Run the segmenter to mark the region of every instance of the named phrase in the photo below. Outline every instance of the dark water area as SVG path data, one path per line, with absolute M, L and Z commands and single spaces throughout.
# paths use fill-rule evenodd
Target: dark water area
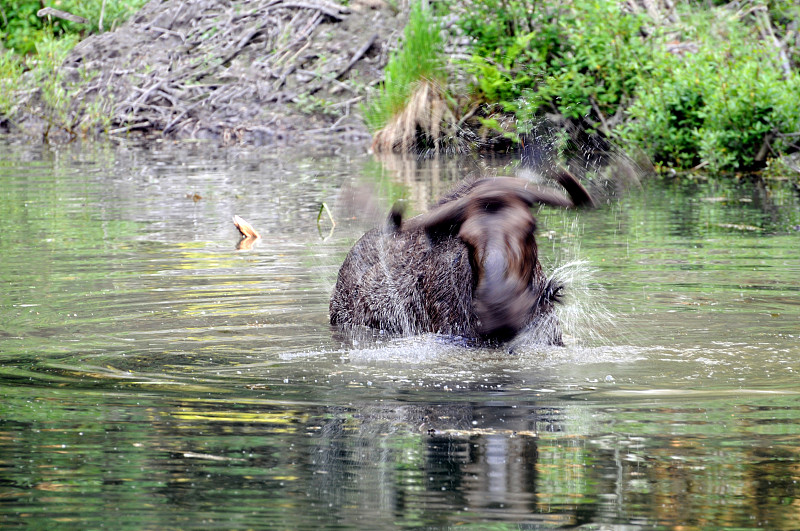
M 540 209 L 538 247 L 545 269 L 570 282 L 562 312 L 566 347 L 543 347 L 523 336 L 508 349 L 473 348 L 443 337 L 394 338 L 366 331 L 356 337 L 330 328 L 327 315 L 328 298 L 344 255 L 362 232 L 380 223 L 395 199 L 404 198 L 418 212 L 468 171 L 511 172 L 502 160 L 379 161 L 363 154 L 220 150 L 203 145 L 155 143 L 149 146 L 0 147 L 0 526 L 5 528 L 80 529 L 272 529 L 452 527 L 510 529 L 573 526 L 586 529 L 695 528 L 800 529 L 800 210 L 796 191 L 786 183 L 759 184 L 749 181 L 648 179 L 592 212 Z M 238 250 L 232 214 L 246 217 L 263 237 L 251 250 Z M 336 226 L 320 207 L 328 205 Z

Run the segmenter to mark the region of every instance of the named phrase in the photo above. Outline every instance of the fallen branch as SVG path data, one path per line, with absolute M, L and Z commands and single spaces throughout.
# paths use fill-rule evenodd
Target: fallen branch
M 248 222 L 239 216 L 235 214 L 232 219 L 234 224 L 239 231 L 242 236 L 246 238 L 259 238 L 261 237 L 257 230 Z
M 773 152 L 770 145 L 775 136 L 775 132 L 770 132 L 765 135 L 763 140 L 762 145 L 759 150 L 754 159 L 755 162 L 761 162 L 765 160 L 768 153 Z
M 281 7 L 292 7 L 296 8 L 316 10 L 337 21 L 343 20 L 343 15 L 349 12 L 347 9 L 341 6 L 330 6 L 301 2 L 284 2 L 278 5 Z
M 261 237 L 260 235 L 252 225 L 238 215 L 233 215 L 233 223 L 241 234 L 241 238 L 236 247 L 237 250 L 248 251 L 252 249 L 255 244 Z
M 182 0 L 148 2 L 138 15 L 112 32 L 89 36 L 69 54 L 62 68 L 73 78 L 83 69 L 98 73 L 94 79 L 76 86 L 70 103 L 65 104 L 78 122 L 92 122 L 81 103 L 89 98 L 110 109 L 106 134 L 119 135 L 133 130 L 148 131 L 165 136 L 219 138 L 259 143 L 303 135 L 319 124 L 305 110 L 290 103 L 298 96 L 317 96 L 337 112 L 321 135 L 341 130 L 352 104 L 364 98 L 364 88 L 378 82 L 379 68 L 357 66 L 384 40 L 391 41 L 402 19 L 383 13 L 383 8 L 369 13 L 351 11 L 329 0 L 248 0 L 246 9 L 237 8 L 237 2 L 198 0 L 187 10 Z M 53 8 L 43 8 L 38 14 L 86 23 L 84 19 Z M 107 6 L 98 6 L 107 25 Z M 276 126 L 262 131 L 258 126 L 275 122 Z M 36 108 L 36 102 L 30 103 L 14 109 Z M 361 28 L 357 38 L 352 40 L 353 28 Z M 335 24 L 346 18 L 354 24 Z M 36 90 L 27 99 L 38 98 Z
M 104 19 L 107 0 L 102 0 L 102 3 L 99 17 L 98 26 L 99 31 L 102 32 L 104 31 L 103 23 Z
M 763 38 L 771 44 L 775 50 L 780 65 L 784 73 L 784 79 L 788 78 L 792 73 L 791 63 L 784 47 L 779 39 L 775 36 L 767 8 L 763 6 L 763 9 L 758 10 L 757 22 Z
M 69 21 L 74 23 L 83 24 L 88 24 L 88 20 L 82 17 L 63 11 L 55 9 L 51 7 L 46 7 L 41 9 L 37 12 L 37 16 L 41 18 L 47 16 L 51 16 Z
M 359 48 L 350 60 L 348 64 L 339 72 L 335 79 L 339 79 L 347 73 L 361 58 L 373 45 L 378 38 L 378 34 L 373 34 L 361 48 Z
M 163 128 L 162 133 L 165 137 L 168 134 L 175 124 L 176 124 L 187 114 L 193 110 L 196 106 L 205 101 L 205 98 L 194 103 L 188 107 L 184 109 Z
M 108 131 L 108 135 L 113 135 L 125 132 L 128 132 L 137 129 L 143 129 L 151 126 L 152 125 L 149 120 L 144 120 L 146 121 L 140 123 L 118 128 Z

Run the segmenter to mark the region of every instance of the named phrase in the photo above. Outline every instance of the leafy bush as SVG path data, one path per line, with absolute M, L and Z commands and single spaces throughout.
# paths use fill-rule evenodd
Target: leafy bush
M 38 39 L 39 32 L 44 28 L 44 22 L 35 15 L 41 7 L 40 0 L 9 0 L 5 6 L 0 6 L 0 41 L 4 46 L 21 54 L 26 54 L 35 51 L 35 44 Z
M 579 121 L 594 113 L 613 116 L 621 105 L 629 101 L 635 89 L 637 72 L 649 68 L 650 51 L 641 40 L 643 20 L 639 15 L 620 13 L 617 2 L 605 0 L 579 0 L 572 2 L 521 0 L 478 0 L 470 10 L 464 14 L 459 23 L 464 32 L 475 39 L 474 54 L 468 68 L 476 77 L 480 94 L 486 101 L 502 103 L 524 121 L 530 119 L 524 112 L 554 111 Z
M 761 33 L 766 24 L 786 33 L 800 9 L 794 0 L 778 0 L 737 13 L 729 9 L 683 4 L 678 23 L 656 22 L 642 14 L 623 11 L 616 0 L 473 0 L 467 9 L 460 8 L 458 27 L 473 40 L 473 59 L 465 66 L 474 77 L 476 97 L 488 103 L 498 104 L 517 118 L 519 132 L 524 133 L 545 113 L 558 113 L 592 134 L 597 133 L 641 145 L 657 162 L 684 169 L 701 165 L 717 170 L 753 169 L 765 165 L 767 157 L 794 150 L 786 134 L 800 132 L 800 113 L 796 113 L 796 102 L 800 100 L 800 83 L 796 68 L 787 74 L 772 42 L 765 42 Z M 459 2 L 452 1 L 451 8 L 459 10 Z M 798 52 L 789 50 L 791 58 Z
M 725 10 L 691 14 L 690 22 L 682 31 L 681 40 L 697 46 L 697 52 L 680 55 L 659 51 L 657 58 L 659 68 L 647 76 L 642 75 L 636 99 L 629 109 L 631 119 L 620 132 L 620 137 L 644 146 L 656 160 L 682 169 L 702 165 L 714 170 L 750 170 L 763 166 L 767 156 L 785 152 L 789 147 L 789 141 L 782 134 L 800 131 L 800 117 L 796 105 L 800 98 L 800 78 L 795 70 L 786 75 L 781 68 L 774 48 L 760 40 L 757 29 L 747 27 Z M 676 39 L 673 32 L 669 38 Z

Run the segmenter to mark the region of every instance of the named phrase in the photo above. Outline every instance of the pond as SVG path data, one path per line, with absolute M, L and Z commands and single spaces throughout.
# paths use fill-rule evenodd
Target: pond
M 574 526 L 585 528 L 800 528 L 800 215 L 797 192 L 785 182 L 765 186 L 745 179 L 647 179 L 592 211 L 539 210 L 539 250 L 546 269 L 572 281 L 562 313 L 566 347 L 543 347 L 522 339 L 511 349 L 474 348 L 440 337 L 393 338 L 371 333 L 347 338 L 328 324 L 327 303 L 340 263 L 358 236 L 383 220 L 394 199 L 403 198 L 418 212 L 468 171 L 508 172 L 503 160 L 377 160 L 361 153 L 222 149 L 201 145 L 154 142 L 147 146 L 0 146 L 0 525 L 7 528 L 254 529 L 457 527 L 508 529 Z M 236 249 L 238 236 L 230 220 L 234 213 L 247 218 L 263 236 L 250 250 Z

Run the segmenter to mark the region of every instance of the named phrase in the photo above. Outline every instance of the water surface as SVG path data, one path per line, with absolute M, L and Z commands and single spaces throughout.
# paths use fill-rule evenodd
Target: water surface
M 361 154 L 219 150 L 203 145 L 155 143 L 149 146 L 1 147 L 0 169 L 0 522 L 4 527 L 150 529 L 486 527 L 517 529 L 570 525 L 587 528 L 722 527 L 789 529 L 800 527 L 800 342 L 800 217 L 797 194 L 789 185 L 723 180 L 652 180 L 591 212 L 539 211 L 539 250 L 546 268 L 571 281 L 570 297 L 560 312 L 567 331 L 565 348 L 541 347 L 523 337 L 509 349 L 476 349 L 442 337 L 392 338 L 377 334 L 342 335 L 327 323 L 327 301 L 340 262 L 359 235 L 382 220 L 394 200 L 404 197 L 417 212 L 469 171 L 509 172 L 505 161 L 378 161 Z M 229 219 L 235 212 L 251 221 L 264 236 L 250 251 L 236 250 L 237 234 Z M 336 224 L 319 211 L 325 202 Z

